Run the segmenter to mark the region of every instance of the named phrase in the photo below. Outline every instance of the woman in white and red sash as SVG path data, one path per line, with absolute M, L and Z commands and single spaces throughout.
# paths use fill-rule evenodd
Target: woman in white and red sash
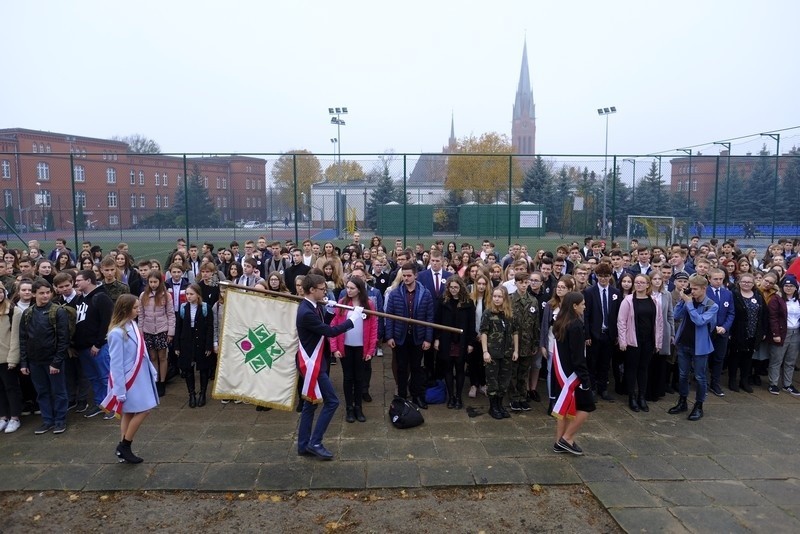
M 140 307 L 139 301 L 133 294 L 120 295 L 114 306 L 107 337 L 109 346 L 110 368 L 108 394 L 101 405 L 106 411 L 114 413 L 121 417 L 121 440 L 116 449 L 116 454 L 120 462 L 141 463 L 143 459 L 133 454 L 131 444 L 139 428 L 151 409 L 159 404 L 156 382 L 157 373 L 148 357 L 144 339 L 136 321 Z
M 574 437 L 595 407 L 590 387 L 590 378 L 585 353 L 585 332 L 583 319 L 585 307 L 583 293 L 573 291 L 566 294 L 562 300 L 558 317 L 555 321 L 552 328 L 555 339 L 555 351 L 552 355 L 551 391 L 556 400 L 552 414 L 557 419 L 556 438 L 552 452 L 561 453 L 566 452 L 581 456 L 583 452 L 576 442 Z

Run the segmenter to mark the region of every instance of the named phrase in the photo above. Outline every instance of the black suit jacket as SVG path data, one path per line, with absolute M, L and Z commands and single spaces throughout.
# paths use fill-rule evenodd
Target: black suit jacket
M 594 285 L 585 289 L 583 293 L 586 304 L 584 315 L 584 321 L 587 339 L 599 339 L 602 334 L 602 300 L 599 285 Z M 617 319 L 619 307 L 619 303 L 621 300 L 621 292 L 609 284 L 608 288 L 608 314 L 606 322 L 607 330 L 607 334 L 612 341 L 617 339 Z
M 306 275 L 312 268 L 302 263 L 291 266 L 284 271 L 284 281 L 291 294 L 297 295 L 295 284 L 295 280 L 297 276 Z
M 347 320 L 333 328 L 322 319 L 326 315 L 323 307 L 312 303 L 305 298 L 299 305 L 297 314 L 296 323 L 299 341 L 307 353 L 310 354 L 314 351 L 321 337 L 334 337 L 349 330 L 354 326 L 351 320 Z M 329 352 L 329 343 L 323 342 L 323 353 L 325 356 L 325 361 L 327 364 Z M 317 308 L 319 307 L 322 312 L 322 318 Z M 323 369 L 327 372 L 327 366 Z

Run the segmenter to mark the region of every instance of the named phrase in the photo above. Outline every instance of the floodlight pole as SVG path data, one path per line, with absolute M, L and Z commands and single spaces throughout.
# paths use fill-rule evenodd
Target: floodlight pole
M 336 226 L 337 237 L 341 236 L 343 218 L 341 209 L 342 183 L 341 154 L 341 126 L 346 125 L 345 121 L 341 119 L 341 115 L 349 113 L 347 107 L 332 107 L 328 110 L 331 117 L 331 124 L 337 125 L 337 137 L 330 140 L 334 145 L 334 156 L 336 156 L 336 150 L 338 146 L 338 165 L 337 169 L 338 179 L 337 193 L 335 202 Z
M 605 140 L 604 163 L 603 194 L 603 207 L 600 236 L 606 238 L 607 211 L 607 186 L 608 172 L 607 168 L 608 152 L 608 121 L 609 115 L 617 112 L 616 107 L 612 106 L 611 107 L 601 108 L 597 108 L 598 115 L 605 116 Z
M 633 164 L 633 170 L 632 193 L 632 200 L 631 204 L 634 205 L 634 210 L 635 208 L 635 180 L 636 160 L 632 158 L 626 158 L 622 161 L 627 162 L 629 162 Z
M 727 169 L 726 174 L 725 219 L 723 234 L 723 239 L 727 242 L 727 232 L 729 209 L 730 176 L 731 150 L 731 142 L 714 142 L 714 144 L 724 146 L 727 150 Z
M 688 242 L 690 232 L 691 224 L 691 200 L 692 178 L 692 156 L 693 152 L 692 149 L 678 149 L 678 150 L 688 154 L 689 158 L 689 175 L 687 193 L 687 219 L 688 223 L 686 228 L 687 238 Z
M 778 187 L 779 177 L 778 178 L 779 169 L 780 134 L 781 133 L 762 133 L 759 135 L 770 137 L 776 141 L 775 173 L 775 177 L 773 197 L 772 223 L 771 236 L 771 242 L 774 242 L 775 238 L 776 219 L 777 209 L 777 203 Z

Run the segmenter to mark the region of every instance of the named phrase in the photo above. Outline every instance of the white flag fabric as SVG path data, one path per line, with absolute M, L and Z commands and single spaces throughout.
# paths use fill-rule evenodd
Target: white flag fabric
M 220 327 L 219 359 L 212 397 L 216 399 L 244 400 L 254 404 L 289 411 L 295 409 L 297 379 L 296 358 L 299 343 L 296 328 L 297 302 L 228 287 L 225 291 L 225 305 Z

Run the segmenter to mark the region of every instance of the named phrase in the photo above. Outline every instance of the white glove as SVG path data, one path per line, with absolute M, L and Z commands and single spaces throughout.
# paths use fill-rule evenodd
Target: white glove
M 350 320 L 355 324 L 359 321 L 363 320 L 362 314 L 364 308 L 360 306 L 356 306 L 352 311 L 348 312 L 347 317 Z
M 117 397 L 117 401 L 121 403 L 124 403 L 126 400 L 126 395 L 118 395 Z
M 325 305 L 325 312 L 328 314 L 334 314 L 336 309 L 334 301 L 327 301 Z

